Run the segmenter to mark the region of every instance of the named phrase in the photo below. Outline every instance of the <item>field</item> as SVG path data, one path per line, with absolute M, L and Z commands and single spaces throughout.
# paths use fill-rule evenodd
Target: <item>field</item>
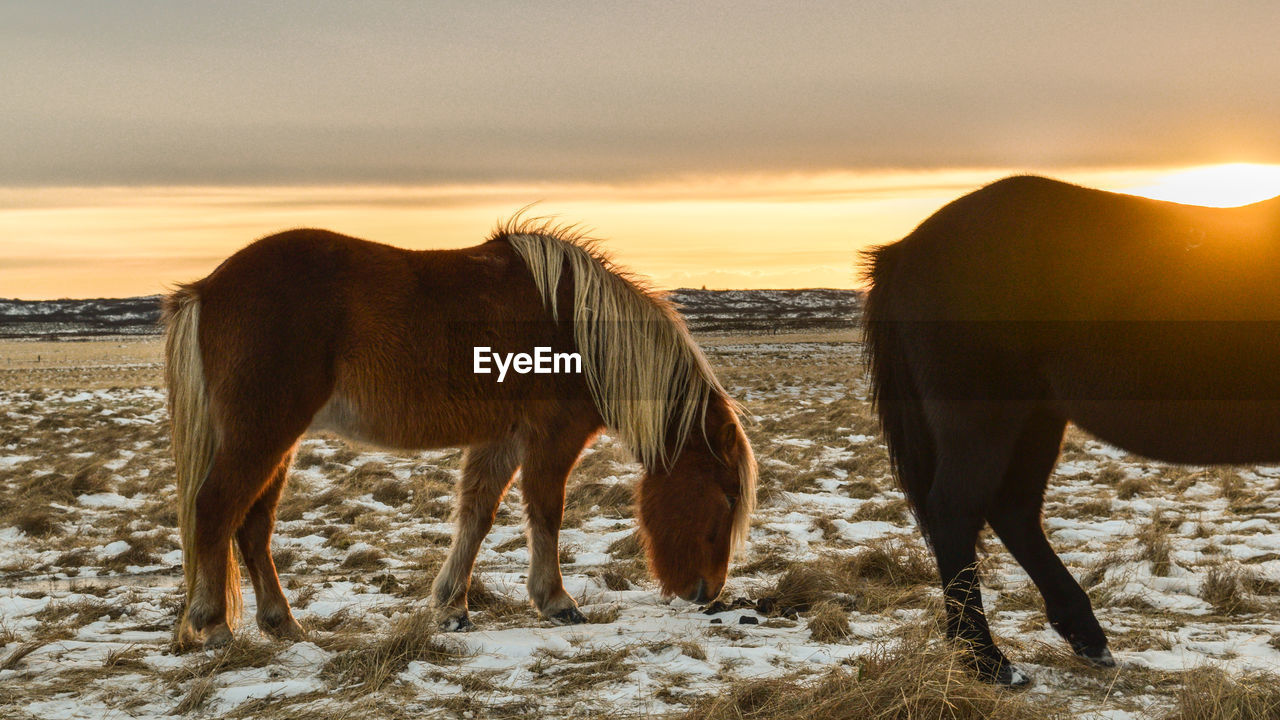
M 150 337 L 85 342 L 0 341 L 0 716 L 12 718 L 158 717 L 175 713 L 214 718 L 596 717 L 831 718 L 983 717 L 1190 718 L 1276 717 L 1280 709 L 1280 534 L 1280 467 L 1188 468 L 1145 462 L 1071 429 L 1045 505 L 1049 538 L 1091 595 L 1120 665 L 1114 670 L 1093 669 L 1076 662 L 1047 624 L 1037 591 L 994 537 L 985 537 L 981 572 L 989 619 L 1006 652 L 1036 679 L 1028 690 L 1008 691 L 976 684 L 960 668 L 936 627 L 941 605 L 931 561 L 892 478 L 868 403 L 855 332 L 802 335 L 699 336 L 727 387 L 750 411 L 750 434 L 761 468 L 760 509 L 717 612 L 658 596 L 634 541 L 630 489 L 639 469 L 615 440 L 603 436 L 585 456 L 571 479 L 561 550 L 565 581 L 591 622 L 566 628 L 541 621 L 527 605 L 522 575 L 527 563 L 518 486 L 509 495 L 481 552 L 472 603 L 476 631 L 439 633 L 427 606 L 427 590 L 450 540 L 451 487 L 462 457 L 457 449 L 395 454 L 320 435 L 304 441 L 281 510 L 273 552 L 307 641 L 293 645 L 265 640 L 252 624 L 253 598 L 247 587 L 245 623 L 228 649 L 173 654 L 169 637 L 182 597 L 159 341 Z

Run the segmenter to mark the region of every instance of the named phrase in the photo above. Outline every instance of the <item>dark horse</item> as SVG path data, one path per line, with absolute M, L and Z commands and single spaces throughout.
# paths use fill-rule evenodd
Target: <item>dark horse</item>
M 732 548 L 745 537 L 755 498 L 756 465 L 736 410 L 670 302 L 620 271 L 573 232 L 545 225 L 513 222 L 479 246 L 458 250 L 410 251 L 318 230 L 296 230 L 264 238 L 229 257 L 209 277 L 181 287 L 168 298 L 166 352 L 187 602 L 178 630 L 179 643 L 226 644 L 239 614 L 240 584 L 232 544 L 238 545 L 258 599 L 257 623 L 268 634 L 297 639 L 302 633 L 281 590 L 269 548 L 277 504 L 299 439 L 308 428 L 333 430 L 355 439 L 398 448 L 467 447 L 466 459 L 457 487 L 456 529 L 450 552 L 433 585 L 433 598 L 447 629 L 467 629 L 467 597 L 474 559 L 518 467 L 529 524 L 529 598 L 543 616 L 561 623 L 585 620 L 562 584 L 557 548 L 567 478 L 581 451 L 604 426 L 612 427 L 646 469 L 636 491 L 636 514 L 651 568 L 664 592 L 700 602 L 713 598 L 724 584 Z M 580 356 L 578 373 L 530 373 L 529 356 L 539 349 L 561 357 Z M 479 348 L 503 355 L 514 370 L 504 378 L 475 371 Z
M 972 659 L 982 678 L 1011 685 L 1028 681 L 995 646 L 984 615 L 975 575 L 975 540 L 987 522 L 1035 583 L 1045 600 L 1047 619 L 1079 655 L 1102 665 L 1114 664 L 1088 598 L 1051 548 L 1040 525 L 1043 494 L 1069 420 L 1111 444 L 1157 460 L 1193 464 L 1280 462 L 1280 198 L 1232 209 L 1189 206 L 1094 190 L 1036 177 L 1014 177 L 991 184 L 942 208 L 902 241 L 869 251 L 866 339 L 877 407 L 896 474 L 937 560 L 947 603 L 947 634 L 973 649 Z

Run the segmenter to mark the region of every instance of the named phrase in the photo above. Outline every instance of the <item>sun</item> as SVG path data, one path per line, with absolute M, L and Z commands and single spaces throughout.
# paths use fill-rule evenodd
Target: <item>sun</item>
M 1280 165 L 1245 163 L 1232 163 L 1197 167 L 1164 175 L 1150 184 L 1127 189 L 1123 192 L 1150 198 L 1188 204 L 1221 207 L 1241 206 L 1280 195 Z

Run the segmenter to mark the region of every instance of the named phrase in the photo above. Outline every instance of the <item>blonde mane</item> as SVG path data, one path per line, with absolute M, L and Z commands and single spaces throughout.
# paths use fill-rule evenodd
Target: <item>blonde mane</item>
M 587 384 L 601 416 L 647 469 L 666 468 L 680 454 L 696 422 L 701 425 L 712 394 L 724 399 L 735 419 L 742 411 L 723 389 L 671 301 L 616 266 L 579 230 L 537 220 L 521 220 L 518 216 L 496 230 L 491 238 L 505 240 L 523 258 L 553 319 L 560 319 L 557 295 L 563 267 L 568 263 L 574 287 L 572 315 L 576 348 L 581 356 Z M 740 495 L 734 522 L 735 545 L 745 537 L 755 498 L 756 470 L 749 444 L 739 424 L 740 441 L 744 450 L 739 469 Z M 666 447 L 667 428 L 673 425 L 676 431 L 674 446 Z

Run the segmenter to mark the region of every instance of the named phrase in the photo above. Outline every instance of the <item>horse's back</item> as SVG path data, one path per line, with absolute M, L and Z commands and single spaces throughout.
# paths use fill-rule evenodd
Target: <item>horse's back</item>
M 1170 203 L 1080 187 L 1029 175 L 1005 179 L 965 196 L 944 207 L 894 247 L 917 294 L 912 311 L 919 319 L 1056 321 L 1191 320 L 1280 320 L 1280 205 L 1264 203 L 1244 208 L 1210 208 Z
M 471 373 L 474 347 L 489 345 L 496 351 L 530 352 L 536 344 L 570 351 L 545 314 L 528 272 L 506 242 L 492 242 L 458 250 L 412 251 L 320 230 L 302 229 L 265 237 L 231 256 L 208 277 L 194 284 L 202 301 L 202 343 L 213 380 L 231 386 L 225 395 L 254 403 L 287 404 L 309 423 L 369 441 L 393 446 L 464 445 L 484 439 L 492 427 L 510 428 L 527 385 L 518 377 L 497 385 L 491 376 Z
M 1236 209 L 1193 207 L 1098 191 L 1039 178 L 1023 177 L 1001 181 L 957 200 L 936 213 L 908 237 L 874 255 L 875 320 L 894 322 L 919 387 L 943 397 L 1000 399 L 1037 404 L 1069 418 L 1114 443 L 1145 455 L 1186 462 L 1248 462 L 1280 456 L 1280 319 L 1280 208 L 1274 202 Z

